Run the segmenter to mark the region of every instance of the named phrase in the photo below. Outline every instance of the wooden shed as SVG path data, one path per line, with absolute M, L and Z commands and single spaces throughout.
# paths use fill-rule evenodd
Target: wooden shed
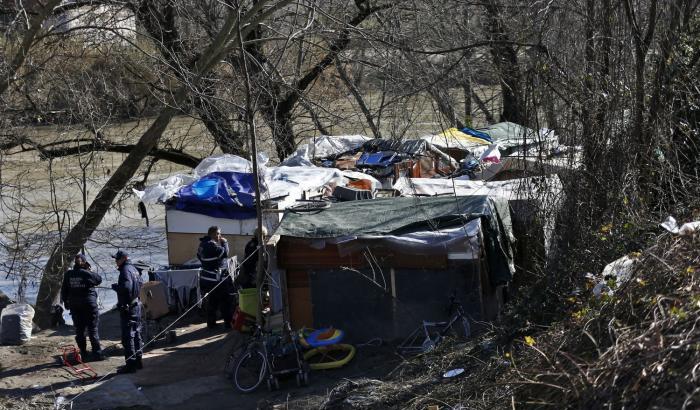
M 392 198 L 336 203 L 326 210 L 305 214 L 286 214 L 275 237 L 270 243 L 274 257 L 273 270 L 286 280 L 282 291 L 286 298 L 286 310 L 294 328 L 334 326 L 345 330 L 350 341 L 359 342 L 378 337 L 389 340 L 404 337 L 423 320 L 445 320 L 450 296 L 457 298 L 474 321 L 487 321 L 497 318 L 502 305 L 502 287 L 511 280 L 512 269 L 510 221 L 507 203 L 483 196 L 470 197 Z

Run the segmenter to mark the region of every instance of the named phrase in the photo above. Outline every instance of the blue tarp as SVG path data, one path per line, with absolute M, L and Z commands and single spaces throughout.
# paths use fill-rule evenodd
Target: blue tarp
M 471 136 L 482 139 L 489 142 L 489 143 L 493 143 L 493 139 L 488 133 L 475 130 L 471 128 L 467 127 L 464 128 L 460 130 L 460 131 Z
M 219 218 L 238 219 L 247 219 L 256 217 L 255 206 L 255 196 L 254 177 L 252 173 L 230 172 L 213 172 L 192 183 L 181 188 L 175 198 L 175 208 L 187 212 L 197 213 Z

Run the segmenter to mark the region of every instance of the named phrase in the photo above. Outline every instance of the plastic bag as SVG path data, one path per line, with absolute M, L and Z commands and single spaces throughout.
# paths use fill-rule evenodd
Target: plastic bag
M 0 343 L 7 345 L 16 345 L 28 342 L 31 338 L 33 325 L 32 322 L 35 311 L 29 304 L 23 303 L 15 303 L 7 306 L 0 315 Z
M 675 234 L 682 236 L 691 236 L 700 231 L 700 221 L 695 221 L 686 223 L 679 227 L 676 220 L 671 215 L 660 225 L 669 232 Z

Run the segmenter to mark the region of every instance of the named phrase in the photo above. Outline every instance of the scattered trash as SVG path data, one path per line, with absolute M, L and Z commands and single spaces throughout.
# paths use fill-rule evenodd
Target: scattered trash
M 601 281 L 596 284 L 592 290 L 593 295 L 597 298 L 601 298 L 603 294 L 607 295 L 608 296 L 612 296 L 613 292 L 611 288 L 609 287 L 605 281 Z
M 700 221 L 696 221 L 690 222 L 684 224 L 679 228 L 676 220 L 672 216 L 668 216 L 668 218 L 662 223 L 660 225 L 669 232 L 675 234 L 682 236 L 691 236 L 697 233 L 700 233 Z
M 55 397 L 53 409 L 56 410 L 67 410 L 72 409 L 72 402 L 70 401 L 66 401 L 66 398 L 62 396 Z
M 456 377 L 461 375 L 465 372 L 465 368 L 457 368 L 449 370 L 448 371 L 444 373 L 442 377 L 447 379 Z
M 626 255 L 606 265 L 602 273 L 603 279 L 615 279 L 618 286 L 627 281 L 628 281 L 632 274 L 633 269 L 639 260 L 638 256 L 635 254 L 631 256 Z

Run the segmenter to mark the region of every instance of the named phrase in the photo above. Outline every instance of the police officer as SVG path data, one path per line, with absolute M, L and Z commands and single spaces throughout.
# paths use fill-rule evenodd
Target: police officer
M 143 344 L 141 334 L 141 307 L 139 296 L 142 284 L 142 280 L 137 270 L 128 258 L 128 254 L 121 250 L 112 256 L 115 260 L 119 273 L 118 282 L 112 285 L 112 289 L 117 292 L 117 306 L 120 313 L 121 335 L 122 344 L 124 348 L 124 354 L 126 361 L 126 365 L 117 370 L 118 373 L 132 373 L 143 367 L 142 362 L 142 350 Z
M 66 308 L 70 310 L 76 333 L 75 339 L 83 360 L 87 358 L 85 329 L 91 342 L 92 354 L 91 359 L 100 361 L 105 359 L 100 344 L 98 332 L 99 314 L 95 287 L 101 284 L 102 280 L 99 274 L 91 271 L 91 267 L 83 254 L 76 254 L 74 261 L 74 268 L 65 272 L 61 290 L 61 300 Z
M 225 328 L 231 328 L 235 298 L 235 291 L 232 280 L 228 271 L 227 260 L 229 253 L 229 248 L 227 240 L 221 236 L 220 228 L 213 226 L 208 229 L 207 236 L 200 238 L 200 243 L 197 254 L 202 266 L 200 273 L 200 290 L 203 294 L 211 292 L 208 298 L 207 309 L 207 328 L 216 329 L 217 311 L 221 311 Z

